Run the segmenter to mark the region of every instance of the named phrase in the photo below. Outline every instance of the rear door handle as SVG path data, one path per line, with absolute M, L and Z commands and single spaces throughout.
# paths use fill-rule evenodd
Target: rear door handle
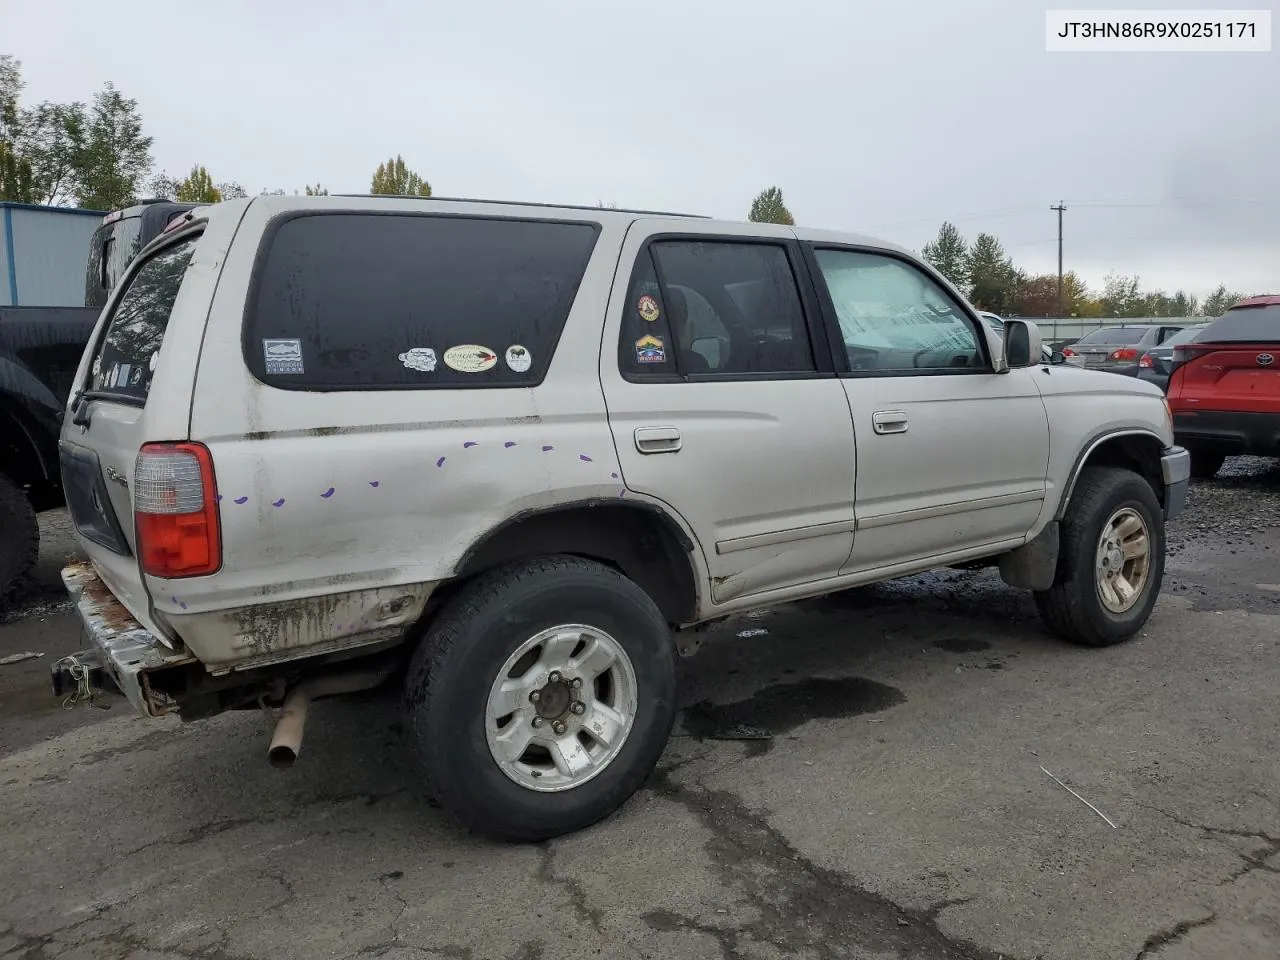
M 671 453 L 678 452 L 681 448 L 682 440 L 678 428 L 670 426 L 638 427 L 634 433 L 635 448 L 642 454 Z
M 907 413 L 903 411 L 879 411 L 874 413 L 872 418 L 874 432 L 881 435 L 901 433 L 907 432 L 909 424 Z

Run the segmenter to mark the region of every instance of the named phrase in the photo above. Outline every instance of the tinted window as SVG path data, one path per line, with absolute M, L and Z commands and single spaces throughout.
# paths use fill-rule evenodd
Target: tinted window
M 668 321 L 667 301 L 659 287 L 651 253 L 648 249 L 637 259 L 623 317 L 619 342 L 619 369 L 630 378 L 639 377 L 675 377 L 679 374 L 674 353 L 668 348 L 672 342 Z
M 587 224 L 407 215 L 333 214 L 296 217 L 283 222 L 270 238 L 247 313 L 244 344 L 247 366 L 260 379 L 277 387 L 319 390 L 398 388 L 529 386 L 543 380 L 595 243 L 596 227 Z
M 656 242 L 650 246 L 661 282 L 661 311 L 669 338 L 662 344 L 663 352 L 674 355 L 681 374 L 756 374 L 808 372 L 816 370 L 799 292 L 785 247 L 773 244 L 685 240 Z M 640 363 L 646 348 L 652 354 L 653 344 L 632 342 L 636 369 L 647 364 Z M 638 297 L 628 304 L 628 311 L 641 309 Z
M 1078 344 L 1134 344 L 1140 341 L 1146 332 L 1147 328 L 1138 326 L 1120 327 L 1105 328 L 1091 332 L 1078 340 Z
M 126 269 L 141 247 L 142 241 L 142 219 L 135 216 L 121 219 L 111 224 L 100 226 L 91 239 L 86 281 L 86 306 L 101 307 L 105 305 L 110 292 L 122 277 Z
M 1194 338 L 1206 327 L 1202 326 L 1194 326 L 1196 327 L 1185 328 L 1175 333 L 1163 342 L 1162 346 L 1167 347 L 1171 347 L 1191 341 Z
M 158 355 L 178 292 L 198 239 L 194 236 L 152 254 L 136 272 L 117 303 L 91 367 L 90 391 L 145 401 L 157 365 Z
M 903 261 L 883 255 L 851 251 L 820 249 L 814 252 L 834 307 L 852 370 L 906 372 L 987 368 L 974 323 L 954 300 L 924 272 Z
M 1207 325 L 1196 339 L 1201 342 L 1271 342 L 1280 341 L 1280 304 L 1255 307 L 1239 307 L 1230 309 L 1221 317 Z

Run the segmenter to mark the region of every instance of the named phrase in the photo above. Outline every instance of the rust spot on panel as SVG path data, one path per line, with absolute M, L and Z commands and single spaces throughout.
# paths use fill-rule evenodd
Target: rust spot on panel
M 93 612 L 103 626 L 114 631 L 120 631 L 140 628 L 140 625 L 120 602 L 99 579 L 95 577 L 86 581 L 83 588 L 83 596 L 93 605 Z

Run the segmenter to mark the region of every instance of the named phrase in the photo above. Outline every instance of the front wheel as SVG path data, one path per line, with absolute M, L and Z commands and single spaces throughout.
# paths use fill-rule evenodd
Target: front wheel
M 1041 618 L 1050 631 L 1066 640 L 1090 646 L 1107 646 L 1127 640 L 1144 626 L 1156 602 L 1163 578 L 1165 555 L 1165 538 L 1162 509 L 1150 485 L 1141 476 L 1119 467 L 1090 467 L 1082 472 L 1061 525 L 1059 568 L 1053 587 L 1035 593 L 1035 600 Z
M 500 568 L 471 583 L 442 610 L 412 659 L 405 686 L 410 735 L 430 792 L 466 826 L 500 840 L 536 842 L 578 830 L 611 814 L 643 784 L 665 748 L 676 714 L 675 658 L 669 626 L 649 596 L 615 570 L 577 557 L 551 557 Z

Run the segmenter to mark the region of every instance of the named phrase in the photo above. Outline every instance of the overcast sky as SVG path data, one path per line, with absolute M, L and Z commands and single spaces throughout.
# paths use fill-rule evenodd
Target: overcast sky
M 108 79 L 139 102 L 158 169 L 182 175 L 196 162 L 254 192 L 320 182 L 334 192 L 367 191 L 376 164 L 398 152 L 444 196 L 615 204 L 744 218 L 755 193 L 776 183 L 800 224 L 872 233 L 917 249 L 949 218 L 970 238 L 984 230 L 997 234 L 1020 267 L 1056 272 L 1056 201 L 1065 201 L 1065 265 L 1098 286 L 1107 270 L 1140 275 L 1143 286 L 1204 293 L 1221 281 L 1247 294 L 1280 290 L 1280 54 L 1046 54 L 1044 5 L 1018 0 L 647 0 L 643 4 L 588 0 L 417 0 L 263 0 L 204 5 L 147 0 L 0 0 L 0 49 L 23 61 L 27 101 L 87 99 Z M 1278 0 L 1254 0 L 1233 6 L 1276 10 Z M 1199 8 L 1233 7 L 1199 0 Z

